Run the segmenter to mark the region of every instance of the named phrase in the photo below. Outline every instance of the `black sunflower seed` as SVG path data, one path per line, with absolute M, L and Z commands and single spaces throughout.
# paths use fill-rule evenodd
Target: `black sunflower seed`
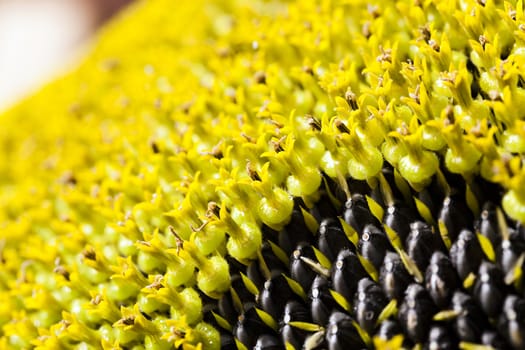
M 499 246 L 501 240 L 501 236 L 499 232 L 500 229 L 497 220 L 497 216 L 496 207 L 494 203 L 489 201 L 484 203 L 479 219 L 476 221 L 474 226 L 477 232 L 488 238 L 494 247 Z
M 399 334 L 403 334 L 403 330 L 398 320 L 392 319 L 388 319 L 384 321 L 383 321 L 379 327 L 379 328 L 376 334 L 379 337 L 384 340 L 389 340 L 393 338 L 395 336 Z
M 393 248 L 386 234 L 383 229 L 373 224 L 369 224 L 364 227 L 362 235 L 360 237 L 358 244 L 358 250 L 362 256 L 372 263 L 377 270 L 379 270 L 383 261 L 385 254 L 389 251 L 393 251 Z
M 460 285 L 460 281 L 454 268 L 448 257 L 442 251 L 435 251 L 433 254 L 425 276 L 425 286 L 434 302 L 439 308 L 445 308 L 449 303 L 453 294 Z
M 386 296 L 379 285 L 368 278 L 364 278 L 359 281 L 357 291 L 354 298 L 354 314 L 357 321 L 362 328 L 369 333 L 373 332 L 375 328 L 377 320 L 381 312 L 389 302 Z
M 299 243 L 303 242 L 307 242 L 314 245 L 315 240 L 315 236 L 308 228 L 305 223 L 303 215 L 301 210 L 301 206 L 296 201 L 296 205 L 294 207 L 290 221 L 282 232 L 279 232 L 277 240 L 273 240 L 274 242 L 278 242 L 280 248 L 285 251 L 285 252 L 289 256 Z
M 278 271 L 273 273 L 271 278 L 265 282 L 262 290 L 259 295 L 259 303 L 262 309 L 271 315 L 275 319 L 279 319 L 284 311 L 284 307 L 288 301 L 295 299 L 299 299 L 298 295 L 293 290 L 283 274 Z
M 284 349 L 284 347 L 280 340 L 280 339 L 273 335 L 266 334 L 262 334 L 264 335 L 259 336 L 255 345 L 253 349 L 256 350 L 279 350 Z
M 456 291 L 452 298 L 452 309 L 457 312 L 457 316 L 455 319 L 455 328 L 458 335 L 461 340 L 466 342 L 477 343 L 480 341 L 483 331 L 489 327 L 489 324 L 486 316 L 478 305 L 471 296 L 461 291 Z
M 416 265 L 421 272 L 425 272 L 430 260 L 433 253 L 438 247 L 438 236 L 434 233 L 429 225 L 421 221 L 416 221 L 410 225 L 411 230 L 405 244 L 408 255 L 413 259 Z
M 503 280 L 504 276 L 501 270 L 497 268 L 494 264 L 485 261 L 480 265 L 473 292 L 474 297 L 480 305 L 483 311 L 490 317 L 496 317 L 501 313 L 503 304 L 507 290 Z
M 472 229 L 474 217 L 465 201 L 464 196 L 457 194 L 445 197 L 439 216 L 439 220 L 443 222 L 447 229 L 448 234 L 451 241 L 454 242 L 463 228 L 464 229 Z M 461 212 L 461 216 L 457 214 Z
M 309 293 L 311 316 L 314 323 L 322 326 L 326 325 L 331 314 L 334 309 L 338 309 L 340 308 L 330 292 L 329 281 L 325 277 L 321 276 L 317 276 L 312 284 L 311 289 Z
M 261 247 L 261 255 L 265 265 L 270 271 L 276 271 L 285 272 L 287 271 L 287 267 L 283 261 L 275 254 L 269 241 L 264 241 Z
M 330 315 L 325 337 L 329 350 L 358 349 L 365 348 L 366 346 L 355 326 L 354 320 L 347 314 L 337 311 Z
M 483 251 L 477 238 L 472 231 L 467 230 L 463 230 L 459 235 L 456 241 L 452 245 L 450 249 L 450 258 L 462 282 L 471 273 L 477 273 L 479 267 L 483 258 Z
M 235 338 L 230 334 L 225 333 L 221 333 L 220 337 L 221 347 L 222 350 L 237 350 L 237 345 L 235 341 Z
M 314 279 L 317 275 L 317 272 L 310 266 L 305 258 L 309 259 L 313 262 L 317 262 L 317 258 L 313 249 L 312 246 L 306 243 L 300 243 L 291 255 L 290 260 L 290 277 L 299 283 L 304 290 L 309 290 Z
M 270 326 L 265 323 L 259 314 L 256 307 L 251 307 L 244 312 L 244 313 L 240 315 L 237 322 L 234 327 L 233 331 L 233 335 L 244 345 L 249 348 L 253 348 L 255 345 L 259 337 L 264 334 L 273 334 L 274 330 Z
M 366 197 L 358 193 L 355 194 L 345 203 L 344 220 L 351 226 L 360 234 L 362 233 L 365 226 L 369 224 L 375 224 L 376 226 L 380 226 L 380 222 L 373 215 L 370 210 Z
M 411 284 L 407 289 L 404 300 L 399 309 L 398 317 L 406 335 L 415 343 L 421 343 L 426 341 L 431 325 L 432 319 L 436 311 L 436 307 L 426 290 L 420 284 Z
M 339 220 L 330 218 L 331 219 L 324 219 L 320 224 L 318 231 L 318 248 L 330 261 L 334 261 L 338 253 L 343 249 L 347 249 L 355 251 L 355 247 L 348 239 L 341 226 Z
M 490 346 L 495 349 L 499 350 L 503 350 L 511 348 L 510 347 L 500 334 L 493 330 L 486 330 L 482 335 L 481 340 L 481 344 L 488 346 Z
M 395 299 L 399 302 L 403 300 L 406 289 L 410 283 L 414 281 L 412 276 L 407 271 L 399 255 L 393 252 L 388 252 L 385 256 L 383 263 L 380 270 L 379 282 L 388 298 Z
M 234 304 L 233 298 L 232 297 L 231 292 L 226 292 L 218 301 L 218 313 L 231 324 L 235 324 L 237 320 L 238 315 L 241 310 L 237 310 Z
M 500 332 L 511 346 L 515 349 L 525 349 L 525 301 L 517 296 L 513 295 L 508 295 L 505 300 L 503 306 L 503 312 L 499 317 L 498 328 Z
M 509 228 L 509 238 L 501 240 L 497 254 L 498 258 L 498 264 L 499 266 L 505 274 L 509 273 L 514 267 L 521 254 L 525 251 L 525 239 L 515 230 Z
M 331 277 L 334 290 L 338 292 L 348 300 L 352 300 L 353 296 L 357 289 L 357 285 L 359 280 L 365 277 L 368 277 L 368 274 L 362 265 L 357 255 L 349 250 L 347 249 L 340 252 L 335 262 L 332 266 Z
M 305 322 L 310 323 L 312 322 L 310 310 L 306 306 L 299 302 L 295 301 L 289 301 L 285 306 L 282 318 L 280 323 L 281 325 L 280 331 L 281 337 L 283 343 L 288 343 L 296 349 L 300 349 L 308 334 L 308 332 L 297 327 L 292 326 L 290 322 Z
M 261 270 L 261 266 L 259 261 L 253 261 L 247 266 L 246 271 L 247 277 L 254 283 L 259 290 L 262 289 L 264 283 L 266 279 L 263 272 Z
M 442 350 L 451 350 L 458 349 L 459 342 L 451 328 L 444 325 L 438 324 L 434 324 L 430 329 L 428 338 L 427 342 L 424 347 L 424 349 L 429 350 L 439 349 Z
M 387 207 L 383 221 L 387 226 L 391 228 L 397 233 L 400 238 L 402 242 L 405 242 L 410 232 L 410 224 L 415 221 L 419 219 L 419 217 L 413 208 L 411 208 L 404 204 L 404 202 L 398 201 L 392 205 Z

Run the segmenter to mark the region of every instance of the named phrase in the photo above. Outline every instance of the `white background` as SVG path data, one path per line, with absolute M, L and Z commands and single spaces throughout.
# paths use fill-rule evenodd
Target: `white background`
M 71 66 L 82 53 L 91 34 L 102 21 L 129 0 L 0 0 L 0 111 L 5 109 L 24 96 L 33 92 L 46 81 L 59 74 Z

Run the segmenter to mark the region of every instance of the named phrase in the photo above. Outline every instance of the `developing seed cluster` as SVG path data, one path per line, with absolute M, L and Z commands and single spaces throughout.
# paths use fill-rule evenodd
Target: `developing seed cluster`
M 525 201 L 525 122 L 521 106 L 525 104 L 525 18 L 523 1 L 483 0 L 326 0 L 318 1 L 158 0 L 138 3 L 102 32 L 96 48 L 79 68 L 0 117 L 0 349 L 145 349 L 292 348 L 405 347 L 523 348 L 524 296 L 523 285 Z
M 524 277 L 522 273 L 525 260 L 525 230 L 522 225 L 511 220 L 494 203 L 501 201 L 501 189 L 478 179 L 475 183 L 482 210 L 475 215 L 469 207 L 465 184 L 452 174 L 440 174 L 423 192 L 407 191 L 410 187 L 396 176 L 389 165 L 380 174 L 381 183 L 372 189 L 365 181 L 349 180 L 348 187 L 352 195 L 348 198 L 341 192 L 335 198 L 328 185 L 321 198 L 308 213 L 305 204 L 297 201 L 289 224 L 280 232 L 266 230 L 261 252 L 257 260 L 247 265 L 231 263 L 232 288 L 217 301 L 207 300 L 205 308 L 205 319 L 221 331 L 221 348 L 226 349 L 295 349 L 320 349 L 413 348 L 417 343 L 425 349 L 523 349 L 525 325 Z

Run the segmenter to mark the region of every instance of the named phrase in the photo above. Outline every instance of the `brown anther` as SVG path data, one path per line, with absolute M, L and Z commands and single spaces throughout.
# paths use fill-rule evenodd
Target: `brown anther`
M 512 9 L 509 9 L 509 10 L 508 14 L 511 19 L 515 21 L 516 19 L 516 10 Z
M 80 118 L 82 115 L 82 109 L 80 104 L 78 103 L 73 103 L 69 106 L 68 111 L 68 112 L 78 118 Z
M 206 217 L 210 218 L 214 216 L 218 218 L 220 218 L 220 209 L 221 209 L 217 203 L 213 201 L 210 201 L 208 204 L 206 215 Z
M 247 140 L 248 142 L 253 143 L 255 144 L 257 141 L 256 139 L 244 133 L 241 133 L 241 136 Z
M 284 125 L 275 120 L 271 118 L 267 118 L 266 120 L 271 124 L 272 124 L 278 128 L 280 129 L 284 127 Z
M 309 126 L 314 130 L 321 131 L 321 123 L 318 119 L 311 115 L 306 115 L 308 122 Z
M 235 89 L 231 88 L 227 88 L 229 89 L 226 89 L 225 94 L 230 100 L 232 103 L 236 104 L 237 102 L 236 93 Z
M 312 76 L 314 75 L 314 73 L 312 67 L 308 66 L 303 66 L 302 68 L 303 72 L 304 72 Z
M 224 157 L 222 150 L 222 143 L 218 143 L 220 144 L 215 145 L 209 153 L 209 155 L 213 156 L 215 158 L 220 160 L 221 159 Z
M 511 165 L 512 155 L 507 153 L 506 153 L 501 156 L 501 159 L 504 166 L 506 173 L 511 175 L 512 177 L 514 174 L 514 173 L 511 167 Z
M 186 334 L 186 332 L 185 331 L 172 328 L 171 331 L 176 337 L 180 338 L 184 338 Z
M 207 224 L 211 221 L 204 221 L 200 226 L 196 227 L 190 224 L 190 228 L 192 231 L 193 232 L 199 232 L 203 230 Z M 179 248 L 177 245 L 177 255 L 179 252 Z
M 261 71 L 257 71 L 254 76 L 254 80 L 256 84 L 266 84 L 266 76 L 265 72 Z
M 378 82 L 377 87 L 381 88 L 382 86 L 383 88 L 383 83 L 384 81 L 383 76 L 379 76 L 378 78 Z
M 370 15 L 375 19 L 379 17 L 380 15 L 379 8 L 376 6 L 369 4 L 368 3 L 367 9 Z
M 277 140 L 278 141 L 272 140 L 270 142 L 273 147 L 275 152 L 279 153 L 284 151 L 284 147 L 283 149 L 282 144 L 285 141 L 286 137 L 287 136 L 283 136 L 283 137 Z
M 482 130 L 482 126 L 480 121 L 478 121 L 471 129 L 470 127 L 469 133 L 477 137 L 479 137 L 483 136 Z
M 481 45 L 484 50 L 486 45 L 489 42 L 487 38 L 483 35 L 480 35 L 478 39 L 478 40 Z
M 6 259 L 4 255 L 4 250 L 6 241 L 5 239 L 1 239 L 0 242 L 0 263 L 6 263 Z M 57 259 L 59 259 L 58 257 Z
M 158 290 L 161 288 L 162 288 L 163 275 L 156 275 L 154 281 L 149 285 L 145 288 Z
M 62 184 L 67 185 L 75 186 L 77 184 L 77 180 L 72 171 L 67 171 L 61 176 L 60 181 Z
M 505 63 L 508 61 L 506 60 L 503 61 L 502 60 L 499 66 L 499 70 L 496 71 L 496 75 L 497 74 L 499 78 L 503 80 L 506 74 L 507 74 L 507 70 L 505 68 Z M 494 69 L 496 68 L 494 67 L 493 67 Z
M 99 305 L 103 300 L 103 298 L 101 294 L 96 294 L 90 301 L 91 304 L 94 305 Z
M 270 100 L 265 100 L 262 104 L 260 108 L 259 109 L 259 113 L 269 112 L 268 107 L 269 103 L 270 105 Z
M 413 93 L 409 93 L 409 97 L 413 99 L 419 104 L 420 104 L 420 85 L 419 83 L 416 87 L 414 92 Z
M 61 266 L 56 266 L 53 271 L 53 272 L 62 276 L 68 281 L 70 280 L 70 274 L 64 267 L 60 265 Z
M 418 30 L 420 34 L 420 37 L 417 39 L 424 41 L 428 43 L 431 38 L 431 32 L 427 24 L 424 26 L 420 26 Z
M 134 325 L 135 321 L 135 316 L 131 315 L 126 317 L 125 317 L 118 321 L 122 324 L 128 326 Z
M 433 39 L 429 39 L 431 40 L 428 40 L 428 45 L 436 52 L 440 52 L 440 47 L 438 43 Z
M 152 246 L 150 242 L 142 240 L 137 240 L 137 243 L 145 246 L 150 247 Z
M 72 323 L 67 320 L 62 319 L 60 322 L 61 326 L 62 324 L 62 329 L 65 329 L 71 325 L 71 324 Z
M 181 111 L 185 114 L 189 114 L 189 112 L 192 106 L 193 106 L 193 102 L 189 101 L 184 103 L 180 106 Z
M 361 29 L 361 32 L 363 36 L 367 39 L 372 35 L 371 28 L 371 23 L 370 21 L 366 21 L 363 25 Z
M 218 49 L 217 48 L 217 53 L 218 57 L 223 58 L 225 58 L 229 56 L 231 51 L 230 52 L 230 48 L 226 47 L 222 47 Z
M 179 145 L 175 145 L 174 148 L 174 153 L 177 154 L 187 154 L 187 149 Z M 182 126 L 182 128 L 186 128 L 186 126 Z M 177 124 L 175 127 L 178 128 Z
M 151 140 L 150 145 L 151 149 L 154 154 L 158 154 L 160 151 L 160 150 L 156 142 L 152 141 Z
M 406 123 L 404 122 L 401 123 L 401 124 L 396 130 L 399 134 L 403 136 L 407 136 L 409 133 L 408 127 Z
M 484 7 L 486 4 L 486 0 L 477 0 L 477 3 L 482 6 Z
M 250 161 L 248 161 L 246 165 L 246 170 L 250 178 L 254 181 L 262 181 L 259 175 L 252 165 Z
M 457 72 L 455 71 L 453 72 L 446 72 L 442 73 L 441 79 L 446 82 L 448 82 L 454 84 L 455 84 L 457 77 Z
M 445 126 L 454 124 L 455 122 L 455 116 L 453 107 L 451 105 L 447 105 L 445 108 L 445 117 L 444 124 Z
M 488 96 L 491 101 L 503 101 L 501 93 L 497 90 L 491 90 L 488 92 Z
M 356 94 L 349 88 L 346 91 L 345 95 L 345 99 L 352 109 L 352 110 L 356 110 L 358 109 L 357 98 Z
M 120 61 L 118 59 L 114 58 L 108 58 L 101 63 L 101 68 L 106 71 L 113 71 L 117 69 L 120 65 Z
M 406 64 L 407 69 L 412 70 L 410 71 L 415 71 L 416 69 L 412 60 L 408 58 L 406 61 L 407 65 Z
M 392 51 L 391 49 L 383 49 L 383 47 L 379 47 L 381 54 L 375 59 L 379 62 L 385 62 L 392 63 L 392 59 L 391 55 Z
M 343 71 L 347 69 L 346 66 L 346 61 L 343 59 L 342 59 L 339 61 L 338 68 L 341 71 Z
M 334 121 L 335 125 L 340 132 L 345 133 L 350 133 L 350 131 L 346 125 L 341 120 L 337 119 Z
M 83 259 L 84 258 L 90 260 L 91 260 L 95 261 L 97 256 L 95 250 L 91 247 L 86 249 L 82 252 Z
M 521 31 L 525 31 L 525 24 L 520 24 L 518 27 L 519 30 Z
M 177 255 L 179 254 L 180 250 L 181 249 L 183 248 L 184 240 L 180 237 L 172 226 L 168 226 L 170 231 L 174 236 L 176 240 L 176 249 Z

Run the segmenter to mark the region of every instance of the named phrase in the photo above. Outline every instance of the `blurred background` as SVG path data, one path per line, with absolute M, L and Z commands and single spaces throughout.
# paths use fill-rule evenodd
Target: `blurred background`
M 90 38 L 102 24 L 133 0 L 0 0 L 0 111 L 4 110 L 21 98 L 31 93 L 54 76 L 61 73 L 65 67 L 70 67 L 82 54 L 85 50 Z

